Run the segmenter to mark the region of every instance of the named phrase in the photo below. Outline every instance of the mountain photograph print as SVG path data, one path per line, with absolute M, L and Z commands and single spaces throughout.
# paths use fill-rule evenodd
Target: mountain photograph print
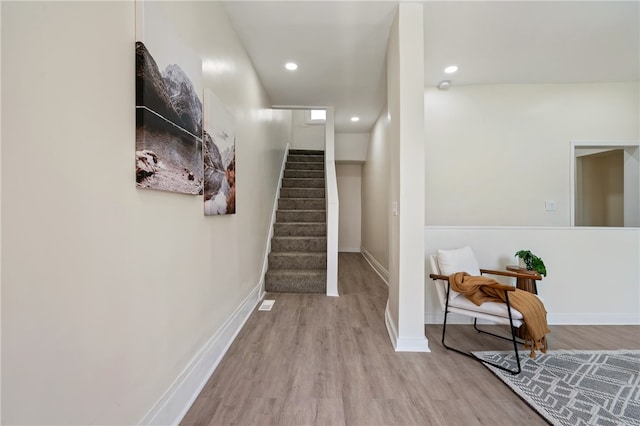
M 204 94 L 205 99 L 204 108 L 205 113 L 204 122 L 203 144 L 204 172 L 204 215 L 236 214 L 235 201 L 236 197 L 235 152 L 235 122 L 233 116 L 217 97 L 206 88 Z
M 143 11 L 143 19 L 137 28 L 136 57 L 136 184 L 138 188 L 152 189 L 192 194 L 203 194 L 202 131 L 202 103 L 196 85 L 201 86 L 201 61 L 183 45 L 162 12 L 162 2 L 139 2 L 138 8 Z

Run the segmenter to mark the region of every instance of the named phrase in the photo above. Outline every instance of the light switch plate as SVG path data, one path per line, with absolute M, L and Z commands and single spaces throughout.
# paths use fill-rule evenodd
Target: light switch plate
M 546 200 L 545 203 L 545 211 L 556 211 L 556 202 L 552 200 Z

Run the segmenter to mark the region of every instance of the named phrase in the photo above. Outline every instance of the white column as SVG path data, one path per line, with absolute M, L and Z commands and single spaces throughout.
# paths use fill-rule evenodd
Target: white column
M 335 142 L 334 119 L 334 111 L 333 107 L 326 107 L 325 144 L 326 205 L 327 223 L 327 277 L 326 292 L 327 296 L 339 296 L 337 278 L 338 280 L 338 242 L 339 220 L 339 205 L 335 164 Z
M 390 124 L 389 243 L 389 298 L 385 315 L 387 326 L 395 351 L 428 351 L 428 342 L 424 333 L 424 214 L 424 105 L 423 101 L 424 83 L 423 14 L 422 3 L 400 3 L 390 36 L 387 52 L 387 89 Z

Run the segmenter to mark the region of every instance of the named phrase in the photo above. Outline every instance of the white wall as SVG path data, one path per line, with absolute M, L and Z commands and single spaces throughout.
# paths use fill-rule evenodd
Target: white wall
M 536 227 L 425 227 L 425 250 L 428 255 L 440 248 L 447 249 L 471 246 L 482 268 L 503 270 L 506 265 L 518 264 L 513 254 L 520 249 L 529 249 L 544 260 L 549 275 L 537 283 L 538 291 L 545 304 L 550 324 L 640 324 L 640 228 L 558 228 Z M 427 282 L 425 323 L 441 323 L 443 314 L 432 282 L 429 278 Z M 432 272 L 427 262 L 427 276 Z
M 570 226 L 570 145 L 572 141 L 637 141 L 640 137 L 640 91 L 637 83 L 454 86 L 446 92 L 428 87 L 425 92 L 426 160 L 426 187 L 428 201 L 425 207 L 426 225 L 566 226 Z M 556 201 L 557 211 L 545 212 L 545 200 Z
M 307 124 L 308 114 L 308 110 L 293 110 L 293 125 L 292 130 L 293 138 L 291 148 L 295 149 L 318 150 L 325 150 L 325 124 Z
M 340 252 L 360 252 L 361 242 L 361 166 L 349 164 L 336 164 L 336 172 L 339 200 L 340 200 L 339 209 L 339 234 L 338 247 Z
M 389 181 L 389 124 L 388 113 L 385 109 L 375 123 L 372 129 L 370 141 L 366 159 L 362 166 L 361 226 L 361 249 L 366 258 L 375 266 L 377 271 L 388 281 L 389 255 L 388 233 L 389 223 L 388 191 Z
M 350 162 L 363 163 L 367 158 L 367 153 L 370 136 L 370 133 L 338 133 L 335 135 L 336 151 L 336 161 L 341 162 Z
M 135 122 L 134 115 L 134 2 L 2 2 L 2 424 L 136 424 L 142 419 L 249 295 L 260 290 L 262 265 L 279 168 L 291 130 L 289 112 L 267 110 L 270 103 L 219 2 L 163 3 L 184 39 L 207 61 L 219 61 L 228 67 L 205 67 L 204 86 L 211 88 L 235 115 L 237 126 L 237 214 L 223 217 L 203 217 L 203 197 L 136 189 L 134 178 Z
M 470 245 L 484 268 L 500 268 L 517 262 L 512 256 L 519 249 L 529 249 L 544 259 L 549 275 L 538 285 L 553 324 L 640 324 L 640 229 L 570 228 L 571 142 L 636 142 L 640 137 L 640 96 L 638 83 L 591 84 L 454 86 L 449 91 L 425 90 L 426 152 L 426 214 L 425 249 L 428 255 L 440 248 L 452 248 Z M 427 285 L 425 321 L 439 322 L 442 314 L 432 285 Z M 556 201 L 557 211 L 544 212 L 545 200 Z

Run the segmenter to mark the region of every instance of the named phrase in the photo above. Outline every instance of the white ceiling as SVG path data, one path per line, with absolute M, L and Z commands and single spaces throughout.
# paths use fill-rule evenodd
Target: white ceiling
M 424 3 L 425 86 L 434 86 L 441 80 L 450 78 L 453 86 L 471 84 L 597 82 L 606 81 L 638 81 L 640 74 L 640 2 L 536 1 L 475 1 L 433 1 Z M 274 105 L 319 106 L 335 106 L 336 130 L 340 132 L 368 132 L 384 106 L 386 99 L 386 66 L 385 59 L 388 36 L 398 2 L 362 1 L 225 1 L 226 10 Z M 456 63 L 460 68 L 456 74 L 445 76 L 443 67 Z M 300 66 L 296 72 L 285 71 L 283 64 L 293 60 Z M 353 124 L 349 118 L 357 114 L 361 121 Z

